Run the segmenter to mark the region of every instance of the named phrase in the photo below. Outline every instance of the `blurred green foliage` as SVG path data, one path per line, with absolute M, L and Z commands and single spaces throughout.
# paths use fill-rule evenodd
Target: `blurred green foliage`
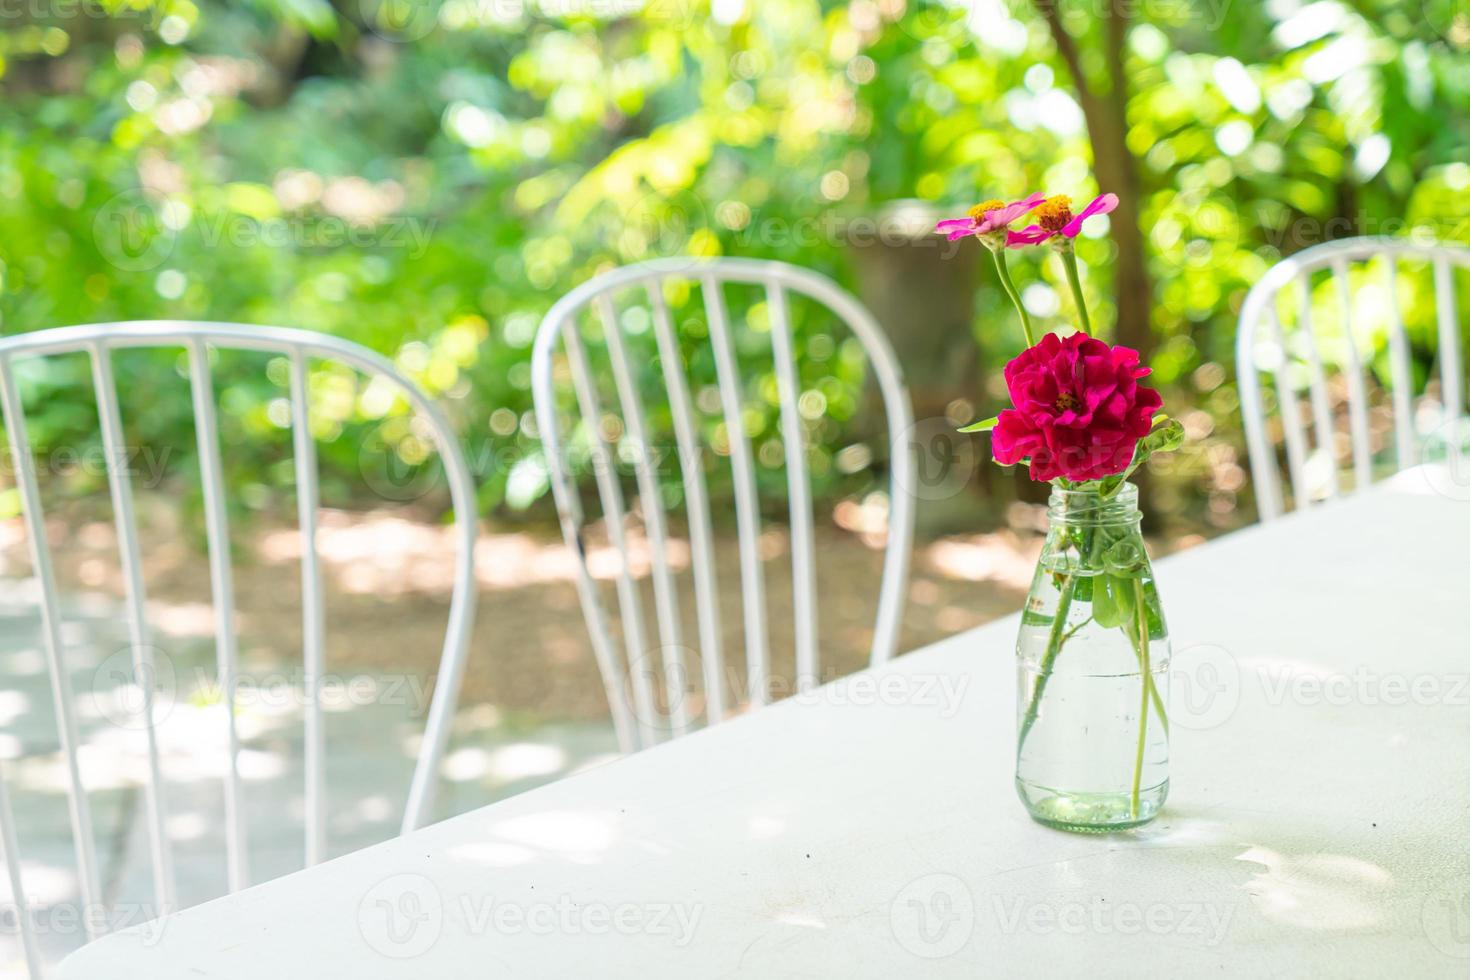
M 450 405 L 472 448 L 486 509 L 525 508 L 545 492 L 530 416 L 529 348 L 539 316 L 567 289 L 603 268 L 666 253 L 779 257 L 852 281 L 842 223 L 896 199 L 918 198 L 960 211 L 978 199 L 1041 189 L 1091 196 L 1091 145 L 1069 66 L 1038 7 L 1018 0 L 946 5 L 912 0 L 392 0 L 27 0 L 4 6 L 0 62 L 0 327 L 6 333 L 111 319 L 186 318 L 285 324 L 340 334 L 383 352 Z M 1200 449 L 1194 477 L 1213 514 L 1230 514 L 1242 489 L 1233 371 L 1234 319 L 1248 286 L 1281 255 L 1344 234 L 1419 232 L 1470 241 L 1470 25 L 1463 4 L 1380 0 L 1142 0 L 1130 4 L 1121 68 L 1108 62 L 1097 3 L 1064 0 L 1055 9 L 1094 91 L 1127 90 L 1125 142 L 1137 165 L 1153 295 L 1154 376 Z M 241 356 L 219 367 L 231 471 L 265 507 L 288 454 L 281 371 Z M 327 479 L 357 477 L 361 444 L 373 436 L 414 464 L 425 452 L 399 401 L 324 369 L 312 380 Z M 172 354 L 136 359 L 126 375 L 134 439 L 192 440 L 187 399 L 160 394 L 184 381 Z M 80 361 L 27 370 L 25 391 L 40 451 L 91 431 L 90 407 L 65 394 L 87 379 Z M 992 376 L 1014 343 L 1002 294 L 985 274 L 974 326 Z M 1034 255 L 1021 262 L 1029 306 L 1054 324 L 1068 317 L 1058 269 Z M 1079 243 L 1096 322 L 1112 320 L 1109 237 Z M 807 378 L 826 406 L 857 403 L 863 372 L 851 365 Z M 756 431 L 776 430 L 768 377 L 751 380 Z M 836 459 L 847 435 L 813 417 L 820 458 Z M 857 487 L 840 466 L 819 468 L 816 491 L 828 496 Z M 1433 354 L 1425 331 L 1414 352 L 1426 364 Z M 779 471 L 780 452 L 761 452 L 764 469 Z M 247 453 L 244 436 L 268 436 Z

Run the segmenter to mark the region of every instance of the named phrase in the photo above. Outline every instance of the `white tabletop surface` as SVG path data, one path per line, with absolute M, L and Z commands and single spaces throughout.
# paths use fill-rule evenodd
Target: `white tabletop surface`
M 1004 619 L 774 707 L 392 841 L 90 945 L 62 965 L 63 978 L 166 980 L 172 978 L 405 980 L 716 977 L 1300 977 L 1470 977 L 1470 504 L 1420 469 L 1361 495 L 1229 536 L 1161 562 L 1157 571 L 1174 645 L 1172 795 L 1156 823 L 1131 833 L 1088 837 L 1049 830 L 1030 821 L 1012 791 L 1015 618 Z

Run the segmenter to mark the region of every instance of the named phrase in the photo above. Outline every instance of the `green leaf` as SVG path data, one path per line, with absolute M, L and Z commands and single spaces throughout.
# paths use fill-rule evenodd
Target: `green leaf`
M 1110 593 L 1116 604 L 1120 625 L 1126 626 L 1134 621 L 1134 595 L 1131 579 L 1124 578 L 1108 575 Z
M 1158 425 L 1141 441 L 1140 445 L 1147 447 L 1148 454 L 1173 451 L 1178 449 L 1183 443 L 1185 434 L 1182 424 L 1176 420 L 1166 418 L 1162 425 Z
M 1100 490 L 1101 496 L 1105 498 L 1113 496 L 1133 472 L 1153 454 L 1177 450 L 1184 442 L 1184 430 L 1182 424 L 1176 420 L 1163 416 L 1163 421 L 1139 441 L 1135 449 L 1134 457 L 1125 470 L 1103 480 Z
M 1103 555 L 1103 565 L 1107 573 L 1114 578 L 1134 578 L 1140 575 L 1147 562 L 1146 555 L 1141 538 L 1131 534 L 1113 543 Z
M 958 429 L 959 432 L 964 433 L 988 431 L 994 428 L 998 421 L 998 416 L 994 416 L 984 420 L 974 422 Z
M 1094 620 L 1103 628 L 1114 628 L 1122 624 L 1122 614 L 1115 597 L 1111 577 L 1106 575 L 1096 577 L 1093 590 L 1092 611 Z

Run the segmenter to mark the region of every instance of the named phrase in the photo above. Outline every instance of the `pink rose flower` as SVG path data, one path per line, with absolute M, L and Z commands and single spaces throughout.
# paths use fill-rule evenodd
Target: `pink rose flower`
M 1122 346 L 1113 347 L 1079 332 L 1064 339 L 1050 333 L 1011 361 L 1003 373 L 1014 408 L 1002 411 L 992 432 L 992 453 L 999 464 L 1012 465 L 1029 456 L 1031 478 L 1048 482 L 1060 477 L 1076 482 L 1097 480 L 1124 471 L 1131 461 L 1137 444 L 1152 428 L 1152 415 L 1163 405 L 1159 392 L 1136 383 L 1151 370 L 1140 364 L 1138 352 Z

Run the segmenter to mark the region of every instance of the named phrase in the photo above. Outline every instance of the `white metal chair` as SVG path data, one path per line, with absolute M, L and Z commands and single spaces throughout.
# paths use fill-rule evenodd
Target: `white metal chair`
M 667 728 L 676 737 L 691 728 L 684 693 L 690 678 L 675 579 L 668 562 L 666 513 L 652 459 L 647 412 L 613 299 L 624 292 L 651 323 L 679 461 L 687 519 L 707 722 L 716 724 L 726 715 L 727 699 L 709 505 L 693 401 L 665 288 L 679 282 L 701 294 L 729 446 L 740 561 L 748 702 L 756 707 L 769 700 L 770 672 L 755 465 L 742 416 L 742 388 L 724 287 L 732 283 L 763 289 L 775 373 L 789 502 L 794 600 L 795 685 L 801 691 L 818 681 L 819 646 L 812 511 L 788 294 L 807 296 L 835 314 L 861 343 L 882 396 L 890 440 L 891 487 L 888 536 L 870 661 L 880 663 L 894 655 L 904 599 L 913 528 L 912 410 L 892 348 L 875 319 L 855 298 L 821 275 L 780 262 L 729 258 L 712 260 L 666 259 L 630 266 L 595 277 L 560 299 L 543 319 L 533 348 L 532 381 L 538 424 L 565 539 L 578 556 L 578 590 L 620 742 L 626 752 L 659 741 L 664 718 L 655 723 L 653 675 L 662 668 L 668 705 Z M 588 565 L 583 512 L 560 427 L 553 385 L 557 342 L 563 343 L 579 414 L 592 442 L 595 478 L 610 544 L 620 555 L 616 584 L 625 658 L 617 658 L 606 612 Z M 620 447 L 631 458 L 647 541 L 658 633 L 656 643 L 646 639 L 640 589 L 630 569 L 623 496 L 614 465 Z M 577 320 L 589 308 L 596 312 L 606 346 L 626 440 L 615 448 L 604 430 L 598 389 Z
M 140 725 L 146 733 L 149 773 L 146 807 L 157 909 L 175 909 L 175 891 L 153 708 L 153 669 L 136 523 L 111 354 L 117 348 L 182 347 L 187 353 L 203 494 L 214 612 L 218 681 L 226 702 L 228 759 L 224 779 L 225 829 L 229 891 L 249 884 L 233 691 L 236 679 L 234 600 L 224 490 L 209 347 L 274 353 L 289 358 L 291 419 L 302 552 L 304 674 L 306 690 L 305 743 L 306 864 L 320 862 L 325 850 L 325 750 L 320 685 L 324 673 L 323 592 L 316 542 L 318 487 L 315 447 L 309 424 L 307 360 L 331 360 L 395 383 L 429 426 L 446 472 L 458 535 L 456 572 L 440 669 L 402 823 L 405 832 L 421 825 L 427 819 L 464 669 L 473 618 L 474 589 L 475 499 L 472 479 L 459 442 L 442 410 L 386 358 L 349 341 L 298 329 L 215 323 L 154 321 L 64 327 L 0 339 L 0 394 L 35 575 L 40 588 L 42 629 L 61 747 L 67 767 L 69 812 L 82 900 L 89 909 L 104 908 L 88 797 L 79 772 L 77 726 L 65 661 L 58 597 L 26 424 L 13 366 L 17 359 L 79 352 L 89 354 L 124 580 L 135 682 L 141 690 Z M 40 960 L 26 913 L 16 834 L 3 782 L 0 778 L 0 849 L 18 914 L 22 944 L 33 977 L 40 977 Z M 96 938 L 100 916 L 87 915 L 88 939 Z
M 1269 435 L 1260 372 L 1272 374 L 1292 497 L 1297 508 L 1346 492 L 1339 471 L 1334 408 L 1321 344 L 1326 341 L 1338 350 L 1347 403 L 1347 437 L 1351 447 L 1352 492 L 1369 486 L 1374 478 L 1368 383 L 1364 373 L 1373 352 L 1366 333 L 1374 327 L 1360 292 L 1353 289 L 1353 272 L 1381 260 L 1382 318 L 1386 327 L 1395 467 L 1400 470 L 1419 461 L 1423 428 L 1457 424 L 1464 411 L 1462 366 L 1453 269 L 1470 267 L 1470 248 L 1443 243 L 1425 243 L 1403 238 L 1366 237 L 1339 240 L 1308 248 L 1274 265 L 1250 291 L 1242 307 L 1237 340 L 1237 363 L 1242 413 L 1261 520 L 1279 518 L 1285 509 L 1276 447 Z M 1398 295 L 1399 261 L 1405 259 L 1427 262 L 1432 270 L 1440 377 L 1440 404 L 1418 404 L 1431 411 L 1428 421 L 1417 426 L 1409 343 Z M 1338 312 L 1328 332 L 1321 329 L 1323 318 L 1313 316 L 1314 272 L 1329 270 Z M 1296 379 L 1305 373 L 1314 438 L 1310 446 L 1303 422 Z M 1295 313 L 1293 329 L 1284 331 L 1280 305 Z M 1294 306 L 1277 302 L 1289 288 L 1295 291 Z

